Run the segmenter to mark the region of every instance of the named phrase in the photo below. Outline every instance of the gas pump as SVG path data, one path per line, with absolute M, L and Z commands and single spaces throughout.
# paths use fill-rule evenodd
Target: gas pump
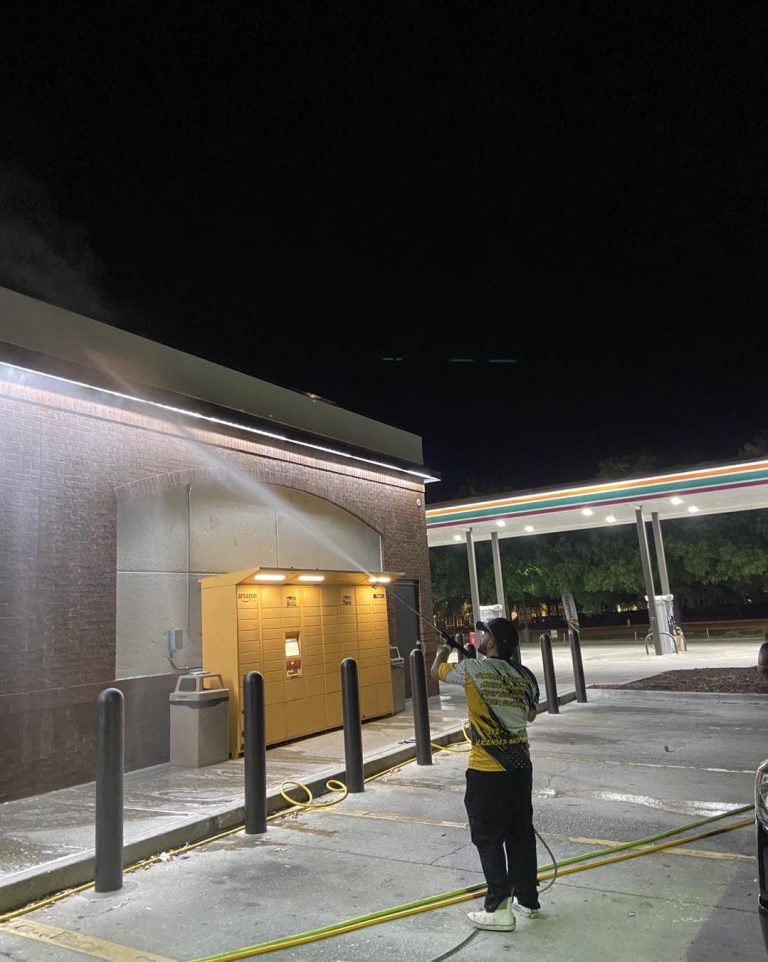
M 672 653 L 678 651 L 675 637 L 676 624 L 673 605 L 674 598 L 672 594 L 654 595 L 657 621 L 661 635 L 662 653 Z

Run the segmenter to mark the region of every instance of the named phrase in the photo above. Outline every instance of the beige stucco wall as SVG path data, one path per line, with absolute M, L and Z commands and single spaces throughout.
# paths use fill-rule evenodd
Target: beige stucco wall
M 199 577 L 253 566 L 377 570 L 381 568 L 380 535 L 350 513 L 319 497 L 279 485 L 265 484 L 240 478 L 236 484 L 221 482 L 173 486 L 152 494 L 127 499 L 118 504 L 116 678 L 168 672 L 166 630 L 183 628 L 186 646 L 174 656 L 177 667 L 200 667 L 201 657 L 200 600 Z

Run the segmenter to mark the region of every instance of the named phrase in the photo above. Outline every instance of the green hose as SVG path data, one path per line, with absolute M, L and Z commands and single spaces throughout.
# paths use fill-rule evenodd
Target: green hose
M 451 904 L 452 900 L 462 901 L 485 890 L 485 882 L 477 884 L 393 907 L 295 935 L 280 938 L 237 950 L 200 958 L 192 962 L 232 962 L 255 955 L 264 954 L 284 948 L 295 946 L 346 933 L 370 925 L 429 910 L 442 905 Z M 749 804 L 734 810 L 694 821 L 685 825 L 633 841 L 572 857 L 563 861 L 542 867 L 540 871 L 545 872 L 551 869 L 608 855 L 649 843 L 738 814 L 754 809 L 754 805 Z

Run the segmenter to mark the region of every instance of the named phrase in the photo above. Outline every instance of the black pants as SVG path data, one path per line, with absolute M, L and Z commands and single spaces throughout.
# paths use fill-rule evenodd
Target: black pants
M 466 773 L 465 805 L 469 821 L 472 842 L 477 848 L 487 885 L 485 910 L 491 912 L 496 910 L 506 898 L 514 894 L 520 903 L 531 908 L 538 908 L 536 842 L 532 819 L 532 768 L 511 771 L 485 772 L 468 769 Z

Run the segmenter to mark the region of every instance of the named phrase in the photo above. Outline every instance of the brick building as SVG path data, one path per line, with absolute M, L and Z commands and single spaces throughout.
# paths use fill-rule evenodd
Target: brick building
M 108 685 L 120 688 L 125 696 L 126 767 L 131 770 L 168 761 L 169 697 L 179 669 L 201 665 L 199 577 L 254 565 L 402 571 L 396 591 L 431 620 L 432 603 L 424 507 L 425 472 L 420 438 L 306 395 L 272 385 L 5 289 L 0 293 L 0 800 L 22 797 L 91 780 L 94 775 L 97 694 Z M 389 601 L 390 640 L 406 655 L 425 632 L 407 606 Z M 166 634 L 173 630 L 185 647 L 169 653 Z

